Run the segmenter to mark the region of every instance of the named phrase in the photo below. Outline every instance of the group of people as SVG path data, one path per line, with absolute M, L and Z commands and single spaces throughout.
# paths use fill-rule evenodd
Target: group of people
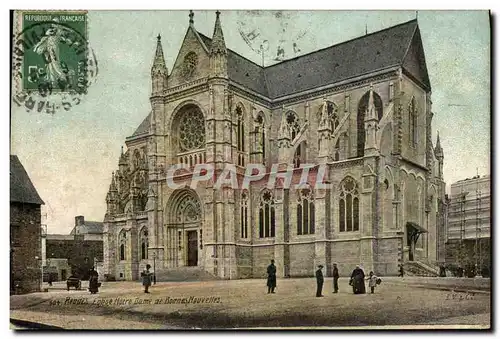
M 95 294 L 98 293 L 100 285 L 102 284 L 98 282 L 99 273 L 93 268 L 90 270 L 89 279 L 89 288 L 88 288 L 91 294 Z M 153 273 L 150 272 L 151 266 L 152 265 L 147 264 L 145 270 L 141 273 L 142 281 L 144 288 L 144 292 L 146 293 L 150 293 L 149 291 L 149 287 L 151 286 L 153 278 Z
M 381 279 L 376 276 L 373 271 L 370 271 L 369 276 L 365 279 L 365 274 L 362 268 L 358 264 L 350 276 L 349 284 L 352 288 L 354 294 L 365 294 L 366 292 L 365 280 L 367 280 L 372 294 L 374 293 L 375 287 L 381 283 Z M 268 276 L 267 281 L 268 293 L 275 293 L 274 291 L 276 287 L 276 274 L 277 270 L 273 260 L 271 260 L 271 264 L 267 267 L 267 274 Z M 322 292 L 324 281 L 323 270 L 324 265 L 318 265 L 318 268 L 315 273 L 317 285 L 316 297 L 323 297 Z M 332 275 L 333 277 L 333 293 L 338 293 L 339 289 L 338 282 L 340 276 L 337 265 L 334 262 Z

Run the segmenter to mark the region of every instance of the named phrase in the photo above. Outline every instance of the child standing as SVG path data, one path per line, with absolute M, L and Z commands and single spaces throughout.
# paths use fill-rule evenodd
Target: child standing
M 369 286 L 373 295 L 375 287 L 377 284 L 377 279 L 378 279 L 376 275 L 375 275 L 373 271 L 370 271 L 369 276 L 367 279 L 369 282 Z

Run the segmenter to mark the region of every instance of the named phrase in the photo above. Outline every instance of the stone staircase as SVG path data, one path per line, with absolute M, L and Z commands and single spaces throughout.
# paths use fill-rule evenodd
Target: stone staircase
M 161 269 L 157 269 L 156 274 L 156 282 L 172 282 L 195 281 L 202 281 L 219 280 L 221 279 L 199 267 L 195 266 L 188 266 L 184 267 L 169 268 Z
M 439 268 L 435 267 L 432 265 L 418 261 L 409 261 L 404 263 L 404 267 L 405 275 L 412 276 L 435 277 L 439 276 Z

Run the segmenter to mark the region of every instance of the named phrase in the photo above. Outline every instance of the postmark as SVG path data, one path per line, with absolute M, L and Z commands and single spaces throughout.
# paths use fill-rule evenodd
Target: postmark
M 20 11 L 15 13 L 15 22 L 12 53 L 13 59 L 13 104 L 23 106 L 29 111 L 52 114 L 59 110 L 69 110 L 73 107 L 80 104 L 89 87 L 96 79 L 98 72 L 98 66 L 95 54 L 89 44 L 87 31 L 88 23 L 86 11 Z

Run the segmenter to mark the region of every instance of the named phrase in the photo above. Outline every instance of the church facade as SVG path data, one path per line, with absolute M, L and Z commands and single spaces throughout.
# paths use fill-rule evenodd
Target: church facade
M 127 138 L 106 198 L 107 210 L 104 220 L 104 272 L 118 279 L 137 280 L 146 264 L 154 264 L 157 272 L 193 265 L 222 279 L 263 277 L 271 259 L 275 259 L 278 277 L 313 276 L 316 265 L 323 264 L 329 276 L 333 262 L 337 264 L 341 275 L 348 275 L 357 264 L 380 275 L 396 275 L 400 263 L 421 262 L 431 266 L 444 261 L 444 210 L 443 151 L 438 138 L 434 147 L 431 134 L 432 113 L 431 90 L 418 23 L 414 20 L 267 67 L 261 67 L 226 47 L 218 11 L 212 39 L 196 31 L 192 12 L 185 37 L 171 71 L 167 69 L 159 35 L 151 73 L 151 111 L 132 136 Z M 312 164 L 308 181 L 288 187 L 279 183 L 270 189 L 265 182 L 254 182 L 247 188 L 215 187 L 215 178 L 229 165 L 234 165 L 240 183 L 249 164 L 262 164 L 271 174 L 290 172 L 295 183 L 307 164 Z M 176 163 L 192 169 L 201 164 L 210 164 L 214 169 L 214 179 L 201 182 L 194 188 L 188 182 L 191 172 L 169 170 Z M 321 168 L 327 169 L 322 175 L 331 189 L 318 189 L 313 182 Z

